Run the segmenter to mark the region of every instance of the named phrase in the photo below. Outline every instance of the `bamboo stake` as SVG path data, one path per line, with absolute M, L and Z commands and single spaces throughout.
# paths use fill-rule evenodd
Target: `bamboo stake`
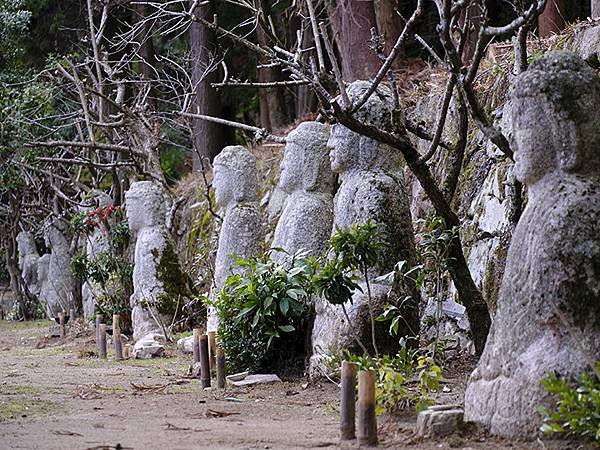
M 97 314 L 96 317 L 95 321 L 96 337 L 97 344 L 99 347 L 100 339 L 99 335 L 100 337 L 99 329 L 100 325 L 103 321 L 103 317 L 101 314 Z
M 120 314 L 113 314 L 113 336 L 115 356 L 115 360 L 119 361 L 124 359 L 123 356 L 120 325 Z
M 342 362 L 341 385 L 340 423 L 341 440 L 350 440 L 355 439 L 355 420 L 356 406 L 355 402 L 356 396 L 356 380 L 357 368 L 355 364 L 344 360 Z
M 225 388 L 225 356 L 223 348 L 217 348 L 216 366 L 217 378 L 217 386 L 220 390 Z
M 371 370 L 359 371 L 358 382 L 358 428 L 357 432 L 358 442 L 359 446 L 376 446 L 378 441 L 377 434 L 377 425 L 375 411 L 375 371 Z
M 106 324 L 102 322 L 99 326 L 99 338 L 98 353 L 100 358 L 102 359 L 106 359 L 107 357 L 107 353 L 106 330 Z
M 209 356 L 210 367 L 211 371 L 216 369 L 216 356 L 217 352 L 216 339 L 216 332 L 214 331 L 209 331 L 208 334 Z
M 199 363 L 200 361 L 200 353 L 199 340 L 201 332 L 202 331 L 198 328 L 194 328 L 193 331 L 193 339 L 192 343 L 193 355 L 193 364 Z
M 65 312 L 63 311 L 61 312 L 59 312 L 59 330 L 60 338 L 65 338 L 66 334 L 65 323 Z
M 209 356 L 208 335 L 202 335 L 199 340 L 200 354 L 201 373 L 200 378 L 202 388 L 206 388 L 211 386 L 210 369 L 209 360 Z

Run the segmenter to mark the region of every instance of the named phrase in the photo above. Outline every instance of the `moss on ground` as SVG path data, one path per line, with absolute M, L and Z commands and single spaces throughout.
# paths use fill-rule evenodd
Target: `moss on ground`
M 19 397 L 14 398 L 4 397 L 0 401 L 0 421 L 13 420 L 28 417 L 45 415 L 58 412 L 60 410 L 59 405 L 53 402 L 45 400 Z

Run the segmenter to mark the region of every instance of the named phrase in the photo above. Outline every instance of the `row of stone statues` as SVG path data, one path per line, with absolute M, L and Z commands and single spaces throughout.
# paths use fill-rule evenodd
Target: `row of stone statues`
M 304 122 L 287 136 L 278 188 L 286 193 L 288 197 L 274 232 L 272 247 L 283 249 L 286 253 L 273 253 L 273 258 L 282 260 L 300 250 L 319 256 L 326 254 L 330 235 L 337 230 L 370 220 L 376 223 L 389 242 L 389 247 L 380 253 L 376 266 L 369 275 L 376 313 L 380 313 L 387 302 L 396 300 L 389 297 L 390 287 L 373 282 L 377 276 L 390 272 L 398 261 L 405 260 L 410 264 L 415 263 L 415 245 L 407 193 L 403 180 L 403 166 L 397 152 L 385 145 L 360 135 L 339 124 L 333 125 L 330 136 L 328 126 L 317 122 Z M 264 235 L 261 229 L 255 157 L 245 147 L 226 147 L 214 161 L 214 185 L 218 208 L 223 217 L 215 268 L 215 292 L 222 288 L 227 277 L 232 271 L 232 255 L 247 257 L 259 254 Z M 310 365 L 310 372 L 317 375 L 322 367 L 322 357 L 329 350 L 355 347 L 353 327 L 361 340 L 369 342 L 370 330 L 366 295 L 358 292 L 347 307 L 352 324 L 348 324 L 339 306 L 333 306 L 320 299 L 315 304 L 316 313 L 312 335 L 313 356 Z M 384 87 L 380 87 L 358 113 L 372 125 L 384 128 L 390 127 L 391 93 Z M 412 303 L 406 301 L 406 334 L 414 336 L 418 334 L 417 294 L 411 290 Z M 348 93 L 351 100 L 356 102 L 369 87 L 369 83 L 360 81 L 349 86 Z M 378 341 L 383 350 L 392 349 L 397 343 L 383 327 L 378 328 Z M 209 331 L 217 328 L 217 322 L 214 311 L 209 316 Z M 340 186 L 333 198 L 335 173 L 339 174 Z
M 600 78 L 582 61 L 566 51 L 544 55 L 516 80 L 509 108 L 512 112 L 517 177 L 528 187 L 528 201 L 511 243 L 494 321 L 482 359 L 469 380 L 465 398 L 466 419 L 486 425 L 495 433 L 511 436 L 525 436 L 535 432 L 540 420 L 535 415 L 536 407 L 550 400 L 538 381 L 549 371 L 575 376 L 600 357 L 600 128 Z M 395 297 L 408 295 L 414 300 L 405 311 L 406 335 L 418 335 L 419 324 L 416 292 L 394 292 L 374 282 L 375 277 L 392 270 L 396 262 L 403 260 L 415 264 L 415 246 L 408 197 L 404 184 L 402 163 L 396 151 L 337 124 L 330 128 L 318 122 L 305 122 L 287 136 L 278 189 L 288 196 L 271 244 L 292 253 L 303 249 L 314 255 L 326 254 L 328 237 L 337 229 L 372 220 L 380 226 L 390 243 L 368 275 L 378 308 Z M 222 219 L 212 293 L 219 291 L 232 271 L 232 254 L 247 258 L 260 253 L 264 235 L 258 197 L 256 159 L 246 148 L 226 147 L 214 161 L 214 185 L 219 213 Z M 134 295 L 130 298 L 136 339 L 163 332 L 156 324 L 157 312 L 145 306 L 144 300 L 159 298 L 162 290 L 153 253 L 164 248 L 169 237 L 166 228 L 166 197 L 161 185 L 148 181 L 134 183 L 126 197 L 128 222 L 135 240 Z M 39 257 L 31 235 L 19 234 L 20 265 L 26 284 L 46 302 L 50 316 L 71 306 L 68 245 L 58 222 L 47 225 L 45 235 L 51 254 Z M 352 325 L 348 324 L 338 308 L 316 299 L 310 372 L 318 375 L 324 350 L 354 346 L 350 325 L 357 326 L 360 338 L 366 332 L 366 298 L 358 292 L 348 308 Z M 380 86 L 358 113 L 362 119 L 382 129 L 389 126 L 391 106 L 389 90 Z M 366 82 L 355 82 L 347 89 L 351 101 L 356 101 L 370 85 Z M 218 323 L 212 313 L 207 327 L 214 330 Z M 387 333 L 383 329 L 379 340 L 385 351 Z M 333 197 L 335 174 L 339 175 L 339 186 Z M 283 262 L 287 255 L 274 253 Z

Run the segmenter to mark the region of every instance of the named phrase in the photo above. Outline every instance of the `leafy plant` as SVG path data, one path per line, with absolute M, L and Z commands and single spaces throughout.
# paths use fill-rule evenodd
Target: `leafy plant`
M 351 302 L 353 293 L 357 290 L 363 291 L 356 282 L 358 278 L 357 273 L 361 274 L 364 280 L 367 292 L 367 300 L 371 325 L 371 336 L 375 357 L 379 357 L 375 331 L 375 319 L 373 308 L 370 282 L 368 273 L 369 269 L 376 265 L 379 252 L 387 247 L 387 243 L 377 224 L 370 220 L 363 224 L 355 224 L 348 228 L 342 229 L 337 229 L 330 239 L 330 246 L 333 254 L 330 259 L 315 276 L 314 280 L 316 292 L 334 305 L 340 305 L 349 324 L 351 324 L 345 305 L 347 301 Z M 369 351 L 353 330 L 355 340 L 367 356 Z
M 268 367 L 279 349 L 274 348 L 277 341 L 288 337 L 288 342 L 301 341 L 308 324 L 310 301 L 313 291 L 311 280 L 318 264 L 316 260 L 303 254 L 294 255 L 289 263 L 279 263 L 270 259 L 270 251 L 260 256 L 247 259 L 236 259 L 235 265 L 243 269 L 243 273 L 229 276 L 224 287 L 213 301 L 207 302 L 216 308 L 220 323 L 218 332 L 220 340 L 229 359 L 230 369 L 236 371 L 249 369 L 254 370 Z
M 448 228 L 445 221 L 442 217 L 434 217 L 427 225 L 427 232 L 423 234 L 420 246 L 421 253 L 421 257 L 423 261 L 423 273 L 421 277 L 436 303 L 435 322 L 436 329 L 434 339 L 432 343 L 432 355 L 435 359 L 438 353 L 440 338 L 440 326 L 442 315 L 442 309 L 444 298 L 444 279 L 448 275 L 453 258 L 450 255 L 453 243 L 457 236 L 459 231 L 457 227 Z
M 410 349 L 405 342 L 400 351 L 394 356 L 384 355 L 380 358 L 371 358 L 367 356 L 358 356 L 345 351 L 329 359 L 329 363 L 339 369 L 342 359 L 355 363 L 359 370 L 375 370 L 377 374 L 376 385 L 376 410 L 379 415 L 384 412 L 395 413 L 404 409 L 414 407 L 417 413 L 425 409 L 433 403 L 430 394 L 439 390 L 442 377 L 442 371 L 431 356 L 419 355 L 417 351 Z
M 555 373 L 548 374 L 541 382 L 548 392 L 556 398 L 556 406 L 552 409 L 541 406 L 537 409 L 545 420 L 540 430 L 547 433 L 563 433 L 568 436 L 574 436 L 592 440 L 600 444 L 600 379 L 597 374 L 600 373 L 600 361 L 596 361 L 595 373 L 584 373 L 575 380 L 571 381 L 559 376 Z

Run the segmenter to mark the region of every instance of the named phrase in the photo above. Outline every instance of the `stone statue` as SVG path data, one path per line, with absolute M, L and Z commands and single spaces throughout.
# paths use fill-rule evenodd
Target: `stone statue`
M 239 271 L 237 267 L 233 266 L 234 256 L 245 258 L 257 255 L 261 252 L 260 242 L 264 239 L 262 232 L 261 219 L 258 201 L 258 184 L 256 158 L 245 148 L 241 146 L 229 146 L 224 148 L 214 160 L 214 176 L 213 183 L 218 211 L 223 219 L 221 227 L 215 264 L 215 274 L 213 294 L 219 291 L 224 285 L 227 278 L 231 273 Z M 209 308 L 207 331 L 217 331 L 218 321 L 214 308 Z
M 69 312 L 71 308 L 76 308 L 74 295 L 77 284 L 72 274 L 70 267 L 71 258 L 69 241 L 67 239 L 68 224 L 61 219 L 56 219 L 45 224 L 44 229 L 44 236 L 45 244 L 50 250 L 47 260 L 42 258 L 38 261 L 38 283 L 41 283 L 39 298 L 45 304 L 48 316 L 55 319 L 61 311 Z
M 40 287 L 38 280 L 38 262 L 40 257 L 37 250 L 34 237 L 30 232 L 22 231 L 16 237 L 18 248 L 19 260 L 18 262 L 24 282 L 30 293 L 36 296 L 39 295 Z
M 528 187 L 528 202 L 514 233 L 507 257 L 506 268 L 500 289 L 496 316 L 479 364 L 470 378 L 465 395 L 465 418 L 489 428 L 492 433 L 513 437 L 523 437 L 537 433 L 541 420 L 535 409 L 540 405 L 548 405 L 552 402 L 539 380 L 548 372 L 555 371 L 564 376 L 580 374 L 590 362 L 600 359 L 600 211 L 600 79 L 583 61 L 569 51 L 549 52 L 534 62 L 527 71 L 518 76 L 511 94 L 516 177 Z
M 133 183 L 125 196 L 126 202 L 126 214 L 131 234 L 136 236 L 135 247 L 133 277 L 133 293 L 130 299 L 132 310 L 133 337 L 137 341 L 150 335 L 157 336 L 165 334 L 163 327 L 169 324 L 171 318 L 163 317 L 158 311 L 155 306 L 165 292 L 162 282 L 158 279 L 157 266 L 157 259 L 163 252 L 167 244 L 168 235 L 165 223 L 167 214 L 164 188 L 157 181 L 142 181 Z
M 327 126 L 317 122 L 304 122 L 288 135 L 280 172 L 279 188 L 288 194 L 288 200 L 276 227 L 272 247 L 281 248 L 291 255 L 300 250 L 305 250 L 311 255 L 319 256 L 326 253 L 331 232 L 333 216 L 333 175 L 330 166 L 327 144 L 328 134 Z M 284 252 L 273 252 L 272 259 L 283 261 L 288 257 Z
M 99 254 L 110 250 L 110 246 L 107 238 L 102 229 L 96 228 L 85 240 L 87 258 L 96 258 Z M 90 320 L 94 315 L 97 297 L 100 295 L 101 291 L 90 283 L 86 281 L 82 286 L 82 292 L 83 314 L 85 320 Z M 94 198 L 96 207 L 105 207 L 112 203 L 111 196 L 99 191 L 94 193 Z M 83 210 L 88 213 L 93 208 L 87 207 Z
M 378 225 L 391 246 L 380 252 L 377 264 L 369 274 L 376 316 L 381 313 L 386 304 L 409 295 L 414 300 L 404 303 L 406 327 L 400 334 L 416 336 L 419 330 L 418 311 L 418 298 L 413 287 L 396 288 L 404 292 L 392 292 L 393 298 L 388 297 L 389 287 L 372 282 L 375 277 L 392 271 L 397 262 L 404 260 L 412 267 L 415 263 L 415 248 L 409 203 L 402 172 L 402 161 L 398 152 L 388 146 L 358 134 L 339 124 L 333 124 L 328 144 L 331 149 L 330 160 L 333 171 L 339 173 L 341 182 L 334 200 L 334 231 L 371 220 Z M 322 371 L 321 362 L 323 354 L 331 349 L 336 350 L 347 348 L 358 351 L 349 326 L 340 307 L 321 299 L 316 302 L 316 314 L 312 338 L 313 353 L 310 364 L 310 374 L 317 375 Z M 391 94 L 387 88 L 379 87 L 357 114 L 359 118 L 381 128 L 390 128 Z M 367 346 L 371 341 L 367 296 L 357 292 L 351 305 L 346 305 L 354 329 L 363 343 Z M 378 325 L 377 340 L 380 351 L 393 351 L 398 339 L 390 337 L 387 327 Z M 349 86 L 348 92 L 351 102 L 355 102 L 370 86 L 370 82 L 356 81 Z

